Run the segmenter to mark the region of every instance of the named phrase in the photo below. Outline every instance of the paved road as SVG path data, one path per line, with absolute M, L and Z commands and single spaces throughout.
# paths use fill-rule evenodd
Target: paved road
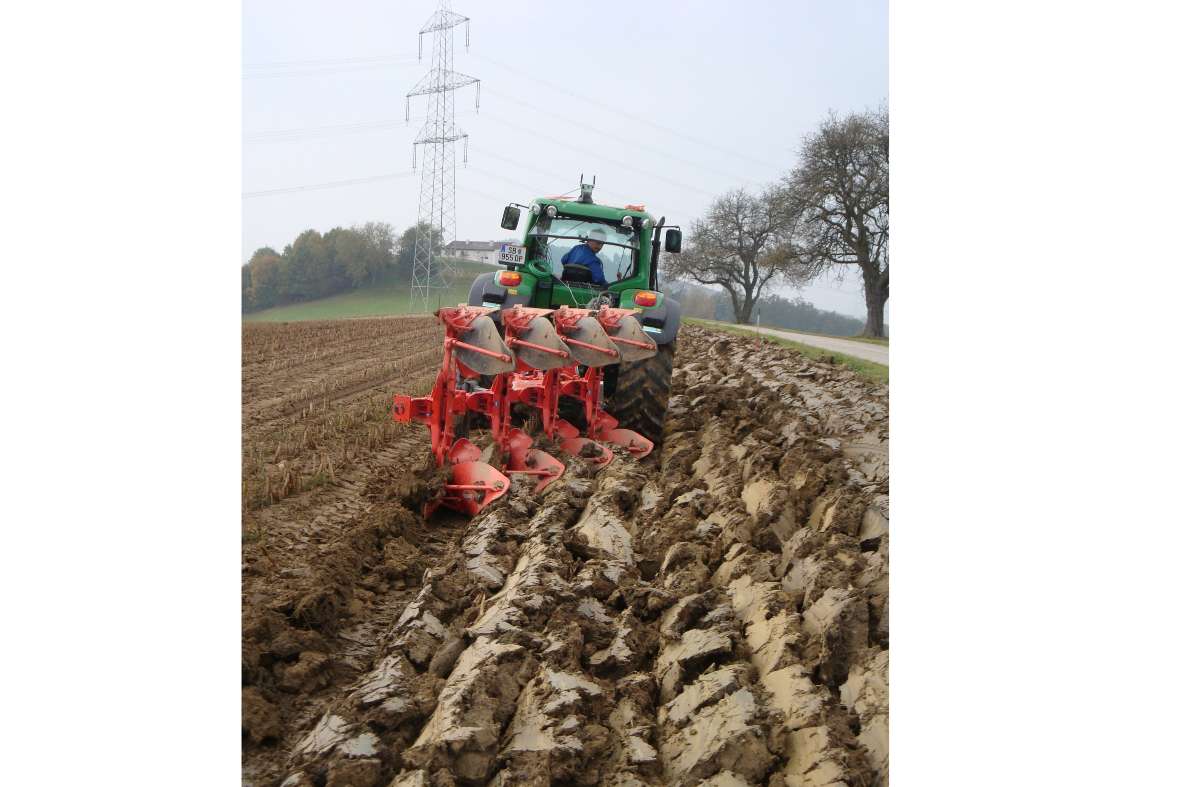
M 777 329 L 761 328 L 762 332 L 774 334 L 783 338 L 809 345 L 838 352 L 887 366 L 889 362 L 887 346 L 841 338 L 820 336 Z

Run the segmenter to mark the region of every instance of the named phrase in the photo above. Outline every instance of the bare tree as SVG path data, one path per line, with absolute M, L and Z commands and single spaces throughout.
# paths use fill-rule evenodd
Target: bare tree
M 787 273 L 792 255 L 787 240 L 790 215 L 780 188 L 769 188 L 756 195 L 741 189 L 730 191 L 714 201 L 705 217 L 691 223 L 688 248 L 669 263 L 669 272 L 673 277 L 690 278 L 702 284 L 721 286 L 730 296 L 737 322 L 749 323 L 753 308 L 767 283 Z
M 839 117 L 832 114 L 815 133 L 805 136 L 799 164 L 785 180 L 795 220 L 798 255 L 793 262 L 797 280 L 810 280 L 827 270 L 842 270 L 844 266 L 858 265 L 862 275 L 867 314 L 863 335 L 874 337 L 884 336 L 884 307 L 889 295 L 889 137 L 887 109 Z

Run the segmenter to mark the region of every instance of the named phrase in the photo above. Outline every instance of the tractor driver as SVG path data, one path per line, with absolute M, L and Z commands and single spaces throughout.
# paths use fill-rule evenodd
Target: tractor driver
M 574 281 L 586 281 L 585 274 L 579 268 L 584 269 L 589 275 L 588 280 L 600 286 L 606 286 L 607 282 L 604 273 L 602 263 L 597 254 L 602 250 L 606 236 L 605 231 L 597 226 L 589 231 L 587 239 L 574 247 L 563 256 L 561 260 L 563 267 L 563 280 Z

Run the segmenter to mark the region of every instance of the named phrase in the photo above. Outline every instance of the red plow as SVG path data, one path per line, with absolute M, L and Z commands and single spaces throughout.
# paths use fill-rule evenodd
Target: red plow
M 566 466 L 550 453 L 533 446 L 533 438 L 511 422 L 514 403 L 539 411 L 540 430 L 566 453 L 606 465 L 615 457 L 609 443 L 639 458 L 653 451 L 653 442 L 632 430 L 619 428 L 618 421 L 602 408 L 602 367 L 647 359 L 657 353 L 657 345 L 645 334 L 634 316 L 635 310 L 606 307 L 594 309 L 512 307 L 504 310 L 463 305 L 443 308 L 436 313 L 445 328 L 443 361 L 429 397 L 394 396 L 393 419 L 404 424 L 416 420 L 429 426 L 434 460 L 450 469 L 440 497 L 428 504 L 427 514 L 442 505 L 472 516 L 507 492 L 510 474 L 535 475 L 539 492 L 562 475 Z M 493 450 L 486 455 L 456 429 L 468 413 L 479 413 L 490 419 Z M 585 433 L 559 416 L 558 402 L 563 395 L 581 402 Z M 490 314 L 498 311 L 504 328 L 502 336 Z M 489 461 L 498 455 L 500 470 Z

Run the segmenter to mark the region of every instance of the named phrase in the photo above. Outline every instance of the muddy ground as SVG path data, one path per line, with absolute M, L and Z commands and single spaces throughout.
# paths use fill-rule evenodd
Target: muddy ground
M 604 469 L 571 458 L 566 475 L 537 496 L 523 477 L 504 498 L 471 520 L 443 514 L 427 524 L 417 512 L 431 479 L 425 428 L 394 429 L 350 459 L 346 476 L 244 508 L 242 692 L 243 782 L 254 785 L 384 787 L 388 785 L 518 784 L 708 785 L 871 785 L 888 783 L 888 422 L 886 390 L 837 367 L 813 361 L 779 346 L 687 326 L 681 334 L 663 449 L 640 462 L 622 455 Z M 351 402 L 420 386 L 432 375 L 412 362 L 404 379 L 384 379 L 340 398 Z M 319 375 L 352 361 L 329 353 Z M 359 331 L 389 332 L 396 324 L 374 320 Z M 396 341 L 401 354 L 425 351 Z

